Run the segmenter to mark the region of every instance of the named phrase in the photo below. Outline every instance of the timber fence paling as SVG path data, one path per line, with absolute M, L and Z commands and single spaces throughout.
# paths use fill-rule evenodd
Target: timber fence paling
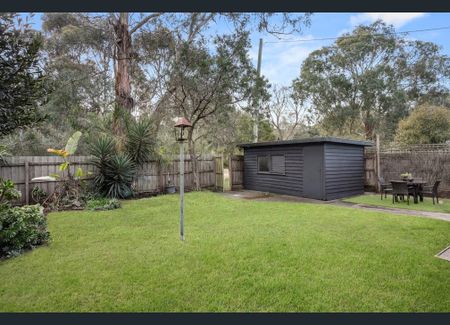
M 31 193 L 35 185 L 39 186 L 43 190 L 50 194 L 54 191 L 56 185 L 63 180 L 47 181 L 31 181 L 36 177 L 47 176 L 54 173 L 60 174 L 59 165 L 63 162 L 63 158 L 52 156 L 15 156 L 7 158 L 7 164 L 0 166 L 0 177 L 3 179 L 11 179 L 16 185 L 16 187 L 22 194 L 21 200 L 15 203 L 20 204 L 33 204 L 31 197 Z M 166 164 L 161 164 L 161 162 L 156 160 L 152 160 L 145 162 L 138 172 L 134 185 L 138 194 L 143 193 L 162 193 L 167 185 L 168 177 L 172 180 L 172 184 L 178 187 L 179 183 L 179 158 L 173 158 Z M 200 186 L 203 188 L 209 188 L 215 185 L 214 165 L 215 161 L 212 155 L 202 155 L 199 159 L 199 170 Z M 74 173 L 78 167 L 82 168 L 85 173 L 89 172 L 96 173 L 96 168 L 91 162 L 91 156 L 70 156 L 70 173 Z M 185 161 L 185 171 L 186 177 L 185 184 L 187 189 L 193 188 L 193 179 L 192 162 L 188 154 Z M 87 176 L 90 180 L 93 176 Z
M 230 186 L 231 190 L 235 190 L 242 189 L 243 187 L 243 182 L 244 164 L 244 160 L 242 155 L 235 155 L 230 157 L 229 165 L 230 177 Z
M 387 181 L 400 178 L 400 174 L 408 172 L 412 174 L 413 178 L 426 180 L 430 186 L 437 180 L 442 180 L 439 189 L 440 195 L 450 197 L 450 146 L 447 144 L 432 144 L 430 145 L 389 146 L 382 146 L 380 152 L 380 169 L 379 174 Z M 376 155 L 373 149 L 366 149 L 365 154 L 365 185 L 372 188 L 376 186 L 377 176 L 373 171 L 373 167 L 376 162 Z

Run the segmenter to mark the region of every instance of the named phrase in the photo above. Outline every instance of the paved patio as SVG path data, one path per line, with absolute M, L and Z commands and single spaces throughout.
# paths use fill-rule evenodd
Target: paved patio
M 445 213 L 422 211 L 410 210 L 395 208 L 382 207 L 346 202 L 338 200 L 325 201 L 293 196 L 276 194 L 250 190 L 243 190 L 239 191 L 232 191 L 224 192 L 223 195 L 230 198 L 251 200 L 264 201 L 272 201 L 301 203 L 327 204 L 352 208 L 368 210 L 388 213 L 406 215 L 447 221 L 450 222 L 450 214 Z

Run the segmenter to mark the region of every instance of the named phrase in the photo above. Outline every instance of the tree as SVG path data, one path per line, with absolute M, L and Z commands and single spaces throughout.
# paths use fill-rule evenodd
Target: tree
M 398 128 L 395 139 L 398 142 L 404 144 L 426 144 L 443 143 L 448 140 L 450 140 L 450 109 L 443 107 L 425 105 L 421 105 L 413 110 L 409 116 L 399 122 Z
M 270 113 L 270 122 L 276 131 L 278 140 L 285 140 L 292 139 L 300 129 L 304 126 L 305 118 L 305 109 L 303 101 L 295 98 L 291 87 L 273 87 L 271 100 L 268 104 Z
M 448 93 L 445 82 L 450 75 L 450 58 L 440 53 L 438 46 L 430 42 L 412 41 L 395 34 L 395 29 L 380 20 L 368 26 L 358 26 L 353 31 L 338 38 L 334 44 L 312 52 L 302 65 L 300 77 L 293 83 L 298 96 L 304 96 L 311 105 L 311 112 L 324 129 L 332 134 L 349 135 L 373 140 L 375 132 L 389 138 L 393 136 L 398 120 L 407 115 L 410 107 L 430 97 L 443 96 Z
M 44 101 L 46 92 L 45 88 L 43 72 L 40 64 L 40 51 L 42 47 L 42 38 L 40 34 L 31 30 L 30 26 L 27 22 L 23 23 L 21 19 L 16 14 L 10 13 L 1 13 L 0 18 L 0 129 L 0 135 L 6 135 L 11 133 L 18 128 L 23 128 L 31 125 L 43 119 L 43 114 L 39 111 L 39 107 Z
M 101 59 L 90 62 L 98 71 L 100 66 L 106 71 L 113 66 L 114 110 L 112 125 L 116 135 L 123 135 L 125 128 L 123 121 L 130 115 L 139 116 L 140 114 L 151 115 L 157 133 L 164 114 L 169 114 L 171 92 L 168 86 L 175 68 L 182 57 L 180 43 L 193 44 L 200 41 L 207 42 L 205 35 L 211 25 L 220 20 L 225 20 L 236 30 L 241 28 L 245 30 L 256 29 L 276 34 L 300 32 L 304 26 L 309 24 L 309 14 L 239 13 L 169 13 L 131 14 L 123 12 L 107 14 L 46 14 L 45 19 L 54 27 L 51 31 L 56 35 L 68 35 L 69 37 L 57 37 L 56 40 L 69 40 L 63 50 L 74 51 L 71 60 L 94 56 Z M 96 86 L 103 83 L 95 82 Z M 106 75 L 99 71 L 99 75 Z M 108 62 L 111 57 L 112 63 Z M 78 55 L 81 50 L 82 55 Z
M 206 45 L 199 43 L 192 45 L 184 43 L 180 44 L 181 49 L 179 64 L 175 69 L 170 86 L 173 102 L 173 110 L 178 111 L 178 115 L 186 117 L 193 125 L 188 131 L 188 144 L 193 166 L 194 180 L 195 187 L 200 188 L 197 170 L 197 159 L 195 145 L 195 132 L 201 121 L 222 111 L 231 110 L 238 103 L 243 101 L 249 97 L 253 89 L 252 85 L 256 75 L 256 71 L 252 65 L 248 54 L 249 40 L 247 32 L 237 32 L 233 35 L 219 36 L 215 39 L 216 53 L 210 53 Z

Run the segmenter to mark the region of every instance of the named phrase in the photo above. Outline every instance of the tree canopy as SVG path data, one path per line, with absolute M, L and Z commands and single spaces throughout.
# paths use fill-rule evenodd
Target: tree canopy
M 312 52 L 302 65 L 299 78 L 294 81 L 297 97 L 304 98 L 310 105 L 310 111 L 324 130 L 331 134 L 359 136 L 368 139 L 373 139 L 376 132 L 387 138 L 392 137 L 399 120 L 407 115 L 411 107 L 432 97 L 443 96 L 449 93 L 445 83 L 450 75 L 450 58 L 440 53 L 438 46 L 429 42 L 413 41 L 395 33 L 394 28 L 381 21 L 377 21 L 367 26 L 362 25 L 339 38 L 331 45 Z
M 30 26 L 27 22 L 23 22 L 16 14 L 10 13 L 1 13 L 0 18 L 0 130 L 0 135 L 6 135 L 11 133 L 16 129 L 25 127 L 42 120 L 43 116 L 38 106 L 44 102 L 45 98 L 45 88 L 40 51 L 42 47 L 42 39 L 41 34 L 31 31 Z M 17 26 L 15 23 L 17 19 Z
M 450 139 L 450 109 L 445 107 L 433 106 L 424 104 L 414 109 L 408 117 L 400 121 L 395 138 L 396 142 L 403 144 L 430 144 L 443 143 Z

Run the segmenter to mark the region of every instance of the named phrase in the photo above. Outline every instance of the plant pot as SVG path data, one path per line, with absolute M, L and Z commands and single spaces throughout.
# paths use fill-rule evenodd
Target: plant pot
M 167 194 L 172 194 L 176 192 L 176 187 L 174 185 L 169 185 L 171 186 L 167 186 L 165 189 Z

